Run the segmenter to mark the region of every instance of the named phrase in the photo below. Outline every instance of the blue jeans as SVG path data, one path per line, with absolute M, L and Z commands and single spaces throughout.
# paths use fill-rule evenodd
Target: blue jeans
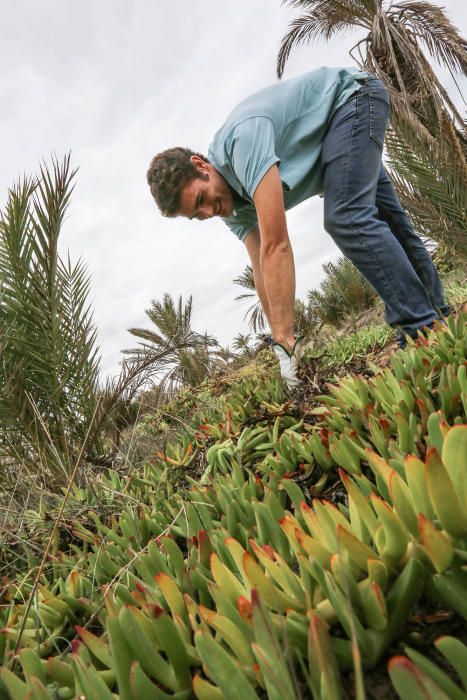
M 432 324 L 437 319 L 450 313 L 450 308 L 445 302 L 442 285 L 429 253 L 414 230 L 399 200 L 382 162 L 382 150 L 389 112 L 389 100 L 387 92 L 380 80 L 373 77 L 364 81 L 360 90 L 345 102 L 334 114 L 323 143 L 322 162 L 324 177 L 324 226 L 344 255 L 352 261 L 384 301 L 387 324 L 399 328 L 401 339 L 405 333 L 416 338 L 418 328 Z

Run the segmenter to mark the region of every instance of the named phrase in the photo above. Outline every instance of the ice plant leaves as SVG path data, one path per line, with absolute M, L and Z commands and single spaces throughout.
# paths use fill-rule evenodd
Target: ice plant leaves
M 372 378 L 348 377 L 334 387 L 325 410 L 312 414 L 318 424 L 289 415 L 279 385 L 268 379 L 267 389 L 248 379 L 230 392 L 231 405 L 223 406 L 225 425 L 204 409 L 196 424 L 210 425 L 204 483 L 190 477 L 183 491 L 160 479 L 168 472 L 167 462 L 147 464 L 129 478 L 110 470 L 90 488 L 75 488 L 72 501 L 80 514 L 71 525 L 74 535 L 69 552 L 61 552 L 58 541 L 46 580 L 38 586 L 34 607 L 27 611 L 21 598 L 31 582 L 5 583 L 7 606 L 0 607 L 1 635 L 0 652 L 9 667 L 1 670 L 2 685 L 12 697 L 45 698 L 58 689 L 64 697 L 119 695 L 122 700 L 144 697 L 210 700 L 263 697 L 295 699 L 299 687 L 316 700 L 333 700 L 342 694 L 341 671 L 355 664 L 358 698 L 363 697 L 365 677 L 405 627 L 412 611 L 429 586 L 431 596 L 437 595 L 443 606 L 467 617 L 464 522 L 465 466 L 463 461 L 466 426 L 451 415 L 465 404 L 464 392 L 453 404 L 453 393 L 465 385 L 459 362 L 465 333 L 451 320 L 455 342 L 442 345 L 443 358 L 454 366 L 440 374 L 436 344 L 395 355 L 393 369 Z M 453 695 L 442 675 L 409 649 L 407 657 L 390 665 L 399 692 Z M 444 638 L 435 643 L 462 679 L 466 663 L 464 647 Z M 124 493 L 131 503 L 110 515 L 95 507 L 96 499 L 109 498 L 109 493 Z M 25 625 L 18 666 L 9 663 L 23 618 Z M 171 451 L 171 459 L 182 463 L 187 452 L 185 439 Z M 72 639 L 72 651 L 57 655 L 63 637 Z M 438 392 L 452 414 L 440 413 Z M 416 440 L 406 434 L 416 424 Z

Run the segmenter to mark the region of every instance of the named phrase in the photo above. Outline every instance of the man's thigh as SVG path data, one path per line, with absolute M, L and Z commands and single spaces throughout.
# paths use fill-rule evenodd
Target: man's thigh
M 367 206 L 374 207 L 378 180 L 380 175 L 382 152 L 389 109 L 389 103 L 384 88 L 372 87 L 371 82 L 362 86 L 361 90 L 349 99 L 334 115 L 323 143 L 322 162 L 324 181 L 325 215 L 342 208 L 355 210 Z

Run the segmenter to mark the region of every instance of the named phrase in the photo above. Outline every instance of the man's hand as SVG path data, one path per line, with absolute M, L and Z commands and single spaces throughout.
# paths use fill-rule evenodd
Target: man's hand
M 292 390 L 299 385 L 299 380 L 297 377 L 297 369 L 303 353 L 303 347 L 302 338 L 300 337 L 296 339 L 293 348 L 289 349 L 278 343 L 274 342 L 272 347 L 279 361 L 280 367 L 281 375 L 288 388 Z

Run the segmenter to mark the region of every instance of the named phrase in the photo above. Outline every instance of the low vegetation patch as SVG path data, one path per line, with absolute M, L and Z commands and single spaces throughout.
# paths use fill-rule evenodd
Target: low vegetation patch
M 303 370 L 303 391 L 287 397 L 266 351 L 256 364 L 211 380 L 196 391 L 179 395 L 157 413 L 148 412 L 139 430 L 151 452 L 138 469 L 99 471 L 89 485 L 73 486 L 58 527 L 54 527 L 62 499 L 49 501 L 47 511 L 27 513 L 28 541 L 9 540 L 8 574 L 2 583 L 1 692 L 7 698 L 178 698 L 317 698 L 413 698 L 414 688 L 428 698 L 465 698 L 467 490 L 466 474 L 467 436 L 466 315 L 449 318 L 447 328 L 392 355 L 387 367 L 312 384 L 316 359 L 310 358 Z

